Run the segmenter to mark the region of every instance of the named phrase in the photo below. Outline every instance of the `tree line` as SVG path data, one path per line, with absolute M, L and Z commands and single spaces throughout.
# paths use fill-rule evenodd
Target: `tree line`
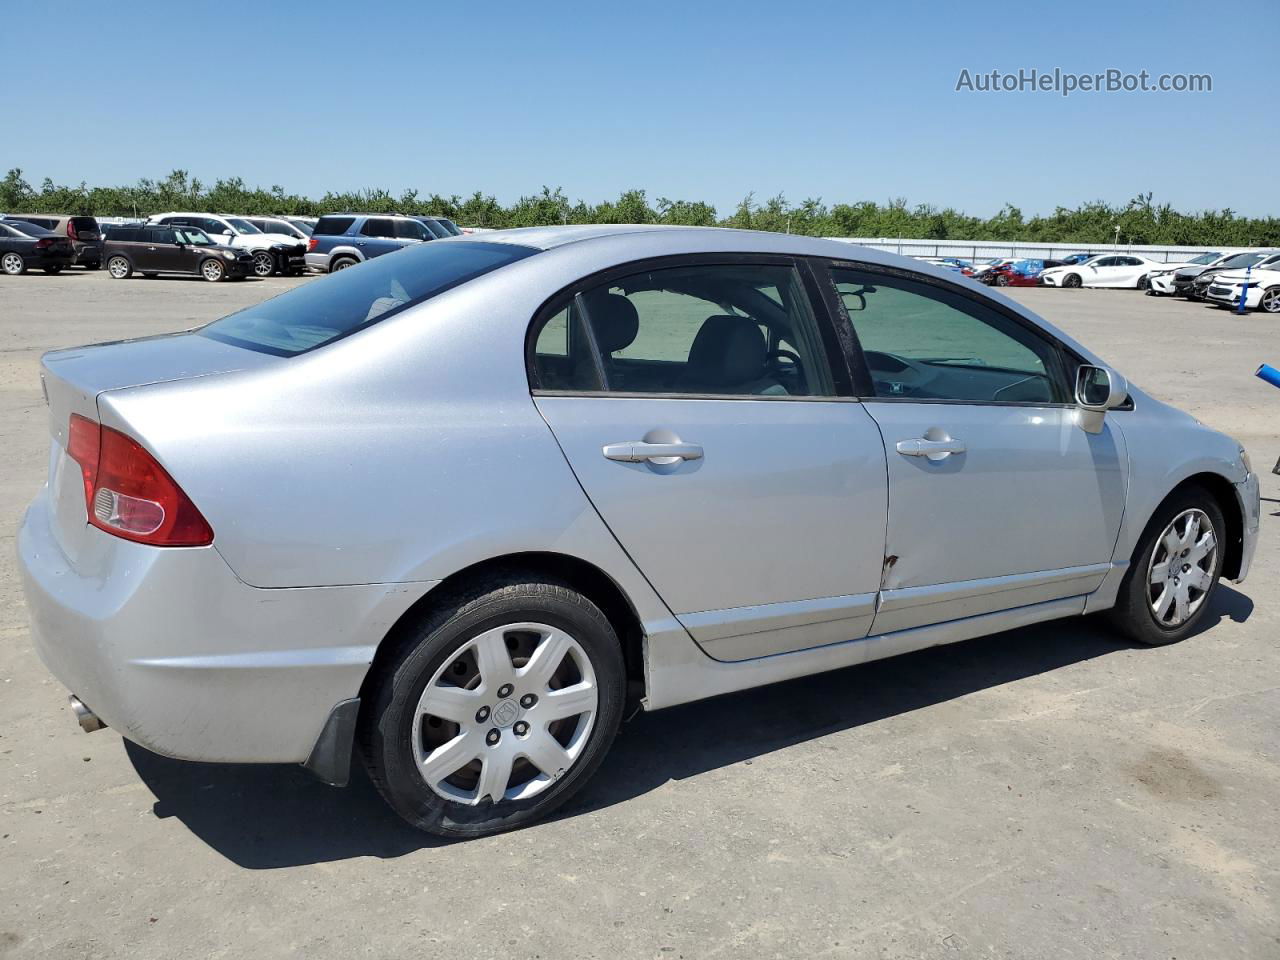
M 329 193 L 317 199 L 286 192 L 282 186 L 250 187 L 238 176 L 207 184 L 179 169 L 160 180 L 141 179 L 131 186 L 60 186 L 47 178 L 35 189 L 15 167 L 0 182 L 0 213 L 44 212 L 104 216 L 139 217 L 174 209 L 258 215 L 315 215 L 345 211 L 444 215 L 463 225 L 500 228 L 570 223 L 643 223 L 730 227 L 819 236 L 1097 244 L 1114 243 L 1195 246 L 1280 246 L 1280 217 L 1244 217 L 1229 209 L 1185 212 L 1154 202 L 1150 192 L 1119 206 L 1096 200 L 1076 207 L 1059 207 L 1051 214 L 1026 217 L 1018 207 L 1008 203 L 992 217 L 984 218 L 926 204 L 911 205 L 904 199 L 828 204 L 813 198 L 794 205 L 781 195 L 762 201 L 748 194 L 727 217 L 705 202 L 659 198 L 651 202 L 644 190 L 626 190 L 615 200 L 596 204 L 570 200 L 560 188 L 547 188 L 507 205 L 479 191 L 467 197 L 405 192 L 397 196 L 382 189 Z

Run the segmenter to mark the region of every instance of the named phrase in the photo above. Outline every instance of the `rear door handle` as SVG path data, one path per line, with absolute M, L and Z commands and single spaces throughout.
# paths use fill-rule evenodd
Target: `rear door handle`
M 897 452 L 905 456 L 919 457 L 923 456 L 934 462 L 942 460 L 953 454 L 962 454 L 967 450 L 963 441 L 950 438 L 940 439 L 918 438 L 899 441 L 896 445 Z
M 703 448 L 700 444 L 683 442 L 661 443 L 653 443 L 641 441 L 633 441 L 603 446 L 603 454 L 608 459 L 621 462 L 643 462 L 672 463 L 678 460 L 697 460 L 703 457 Z

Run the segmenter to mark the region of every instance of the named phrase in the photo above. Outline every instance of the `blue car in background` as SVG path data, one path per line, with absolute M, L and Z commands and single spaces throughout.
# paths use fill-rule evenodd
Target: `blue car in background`
M 325 273 L 338 271 L 384 254 L 397 251 L 411 245 L 435 239 L 435 234 L 414 217 L 380 214 L 333 214 L 321 217 L 314 228 L 305 257 L 307 268 Z

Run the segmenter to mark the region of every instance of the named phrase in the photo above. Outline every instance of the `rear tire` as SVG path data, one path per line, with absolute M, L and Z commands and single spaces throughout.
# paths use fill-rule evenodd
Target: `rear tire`
M 102 265 L 101 261 L 95 261 L 88 263 L 84 264 L 85 269 L 94 271 L 102 269 Z
M 1195 485 L 1177 493 L 1160 506 L 1143 532 L 1118 593 L 1116 606 L 1108 613 L 1114 626 L 1129 638 L 1146 645 L 1167 645 L 1183 639 L 1193 631 L 1208 609 L 1220 576 L 1226 527 L 1222 512 L 1215 498 L 1203 488 Z M 1195 521 L 1194 531 L 1187 527 L 1187 522 Z M 1206 535 L 1212 541 L 1206 549 Z
M 336 272 L 354 266 L 359 262 L 355 259 L 350 257 L 338 257 L 332 261 L 329 268 L 329 272 Z
M 47 266 L 42 268 L 44 273 L 52 275 L 57 275 L 64 269 L 60 266 L 55 265 L 53 266 Z
M 9 252 L 0 257 L 0 270 L 7 275 L 16 276 L 25 273 L 27 268 L 25 262 L 20 254 Z
M 543 818 L 567 801 L 595 772 L 615 736 L 625 701 L 625 670 L 619 641 L 607 618 L 591 600 L 562 583 L 532 575 L 511 574 L 482 581 L 400 628 L 396 654 L 374 668 L 367 685 L 357 738 L 369 775 L 390 806 L 412 826 L 444 838 L 478 837 L 524 826 Z
M 131 264 L 124 256 L 114 256 L 109 259 L 107 263 L 107 269 L 110 276 L 114 279 L 127 279 L 132 275 L 133 269 Z

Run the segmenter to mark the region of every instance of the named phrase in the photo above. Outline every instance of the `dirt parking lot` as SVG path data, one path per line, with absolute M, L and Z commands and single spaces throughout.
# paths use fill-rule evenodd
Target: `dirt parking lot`
M 14 561 L 14 529 L 47 470 L 48 431 L 37 372 L 40 353 L 54 347 L 167 332 L 206 321 L 305 281 L 115 280 L 78 271 L 0 279 L 0 806 L 0 956 L 65 960 L 278 957 L 727 958 L 754 957 L 1250 958 L 1280 957 L 1280 653 L 1276 645 L 1280 479 L 1267 472 L 1280 453 L 1280 392 L 1251 376 L 1260 361 L 1280 362 L 1275 320 L 1119 291 L 1018 290 L 1013 295 L 1095 349 L 1148 391 L 1241 438 L 1263 475 L 1263 532 L 1250 581 L 1220 589 L 1205 631 L 1172 648 L 1133 649 L 1090 620 L 1052 623 L 632 719 L 594 782 L 556 820 L 512 835 L 442 846 L 400 824 L 361 776 L 346 791 L 324 787 L 298 768 L 195 765 L 155 757 L 109 731 L 85 736 L 32 648 Z

